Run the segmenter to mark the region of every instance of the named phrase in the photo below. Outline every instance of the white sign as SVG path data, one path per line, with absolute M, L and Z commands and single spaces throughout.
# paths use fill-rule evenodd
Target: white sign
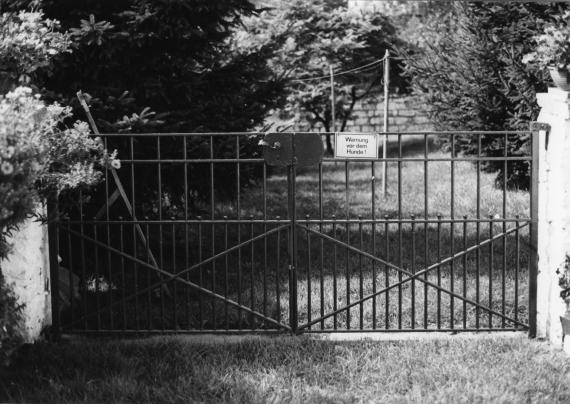
M 335 158 L 366 159 L 378 159 L 378 136 L 375 134 L 355 134 L 335 133 Z

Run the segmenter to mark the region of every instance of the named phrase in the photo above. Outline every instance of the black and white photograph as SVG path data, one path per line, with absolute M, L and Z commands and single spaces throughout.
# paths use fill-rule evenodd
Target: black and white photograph
M 570 403 L 570 320 L 570 1 L 439 0 L 0 0 L 0 403 Z

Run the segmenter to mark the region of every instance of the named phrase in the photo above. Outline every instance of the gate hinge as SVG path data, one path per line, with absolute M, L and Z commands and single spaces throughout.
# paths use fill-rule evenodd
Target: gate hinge
M 551 129 L 551 125 L 547 123 L 535 122 L 531 122 L 530 125 L 530 130 L 534 132 L 545 131 L 545 149 L 548 150 L 549 138 L 550 131 Z
M 294 271 L 295 270 L 295 266 L 291 265 L 288 266 L 289 271 Z

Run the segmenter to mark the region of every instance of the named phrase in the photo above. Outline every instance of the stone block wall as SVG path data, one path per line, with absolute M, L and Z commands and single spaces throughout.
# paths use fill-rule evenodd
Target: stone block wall
M 389 132 L 409 132 L 433 130 L 433 126 L 429 120 L 426 105 L 417 96 L 398 96 L 396 97 L 391 97 L 389 101 L 388 128 Z M 383 131 L 384 125 L 384 106 L 383 97 L 371 97 L 356 104 L 353 112 L 354 118 L 348 122 L 345 131 L 354 132 L 374 132 Z

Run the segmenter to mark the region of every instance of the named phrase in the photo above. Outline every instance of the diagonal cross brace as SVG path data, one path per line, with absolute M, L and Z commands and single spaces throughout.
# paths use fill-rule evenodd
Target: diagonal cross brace
M 279 322 L 236 302 L 185 279 L 181 277 L 187 273 L 254 242 L 284 229 L 288 229 L 291 225 L 287 224 L 270 230 L 253 238 L 240 243 L 228 249 L 174 274 L 164 270 L 123 252 L 77 231 L 69 229 L 64 229 L 68 232 L 128 259 L 140 265 L 156 271 L 165 276 L 165 278 L 132 294 L 101 308 L 96 312 L 86 314 L 72 322 L 71 325 L 78 323 L 97 314 L 97 313 L 111 308 L 161 286 L 170 281 L 175 280 L 194 288 L 205 294 L 219 299 L 263 319 L 289 330 L 289 327 Z
M 121 181 L 115 169 L 114 168 L 110 168 L 117 190 L 112 194 L 111 198 L 114 198 L 112 204 L 118 197 L 117 192 L 121 197 L 133 221 L 138 222 L 132 206 L 125 191 Z M 81 91 L 77 92 L 77 96 L 86 114 L 91 127 L 94 133 L 99 137 L 100 134 L 86 101 L 84 94 Z M 156 269 L 158 269 L 159 265 L 152 252 L 149 244 L 139 223 L 135 223 L 135 228 L 138 235 L 147 250 L 149 258 Z M 166 285 L 162 285 L 163 289 L 168 296 L 170 296 L 170 292 Z M 109 204 L 109 199 L 106 203 Z
M 416 279 L 443 292 L 477 307 L 483 310 L 527 328 L 528 325 L 482 305 L 466 297 L 450 291 L 441 287 L 441 286 L 419 277 L 434 269 L 444 265 L 470 252 L 474 251 L 491 242 L 504 237 L 528 225 L 528 222 L 521 226 L 511 229 L 506 232 L 498 234 L 480 243 L 430 266 L 423 270 L 413 273 L 410 272 L 364 251 L 360 250 L 332 237 L 299 224 L 298 227 L 345 247 L 350 250 L 394 269 L 409 276 L 400 282 L 391 285 L 348 304 L 324 316 L 320 317 L 300 326 L 299 330 L 307 328 L 339 313 L 360 304 L 365 301 L 373 298 L 411 280 Z

